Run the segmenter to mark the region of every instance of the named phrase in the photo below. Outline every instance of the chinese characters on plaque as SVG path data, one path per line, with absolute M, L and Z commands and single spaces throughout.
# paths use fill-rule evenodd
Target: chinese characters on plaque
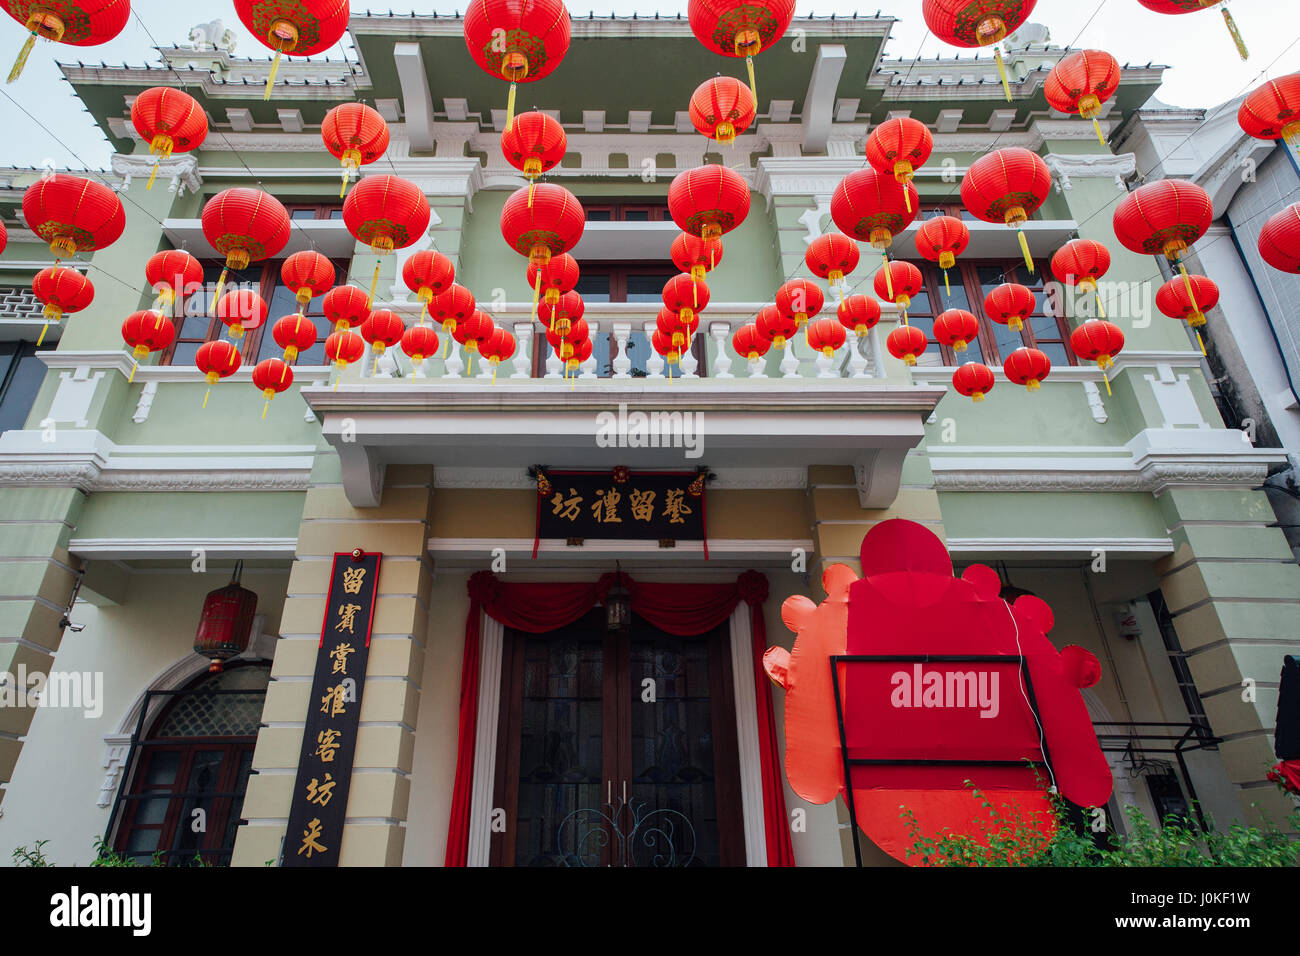
M 381 555 L 377 553 L 338 553 L 334 558 L 303 741 L 280 865 L 291 867 L 336 866 L 338 861 L 358 729 L 362 690 L 364 685 Z
M 536 468 L 539 498 L 537 538 L 547 539 L 649 539 L 669 543 L 679 541 L 704 541 L 706 536 L 704 490 L 706 474 L 698 472 L 640 472 L 624 468 L 599 472 L 546 470 Z

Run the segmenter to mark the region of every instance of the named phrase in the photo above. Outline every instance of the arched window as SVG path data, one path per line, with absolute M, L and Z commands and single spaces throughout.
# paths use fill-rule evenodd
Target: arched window
M 123 793 L 115 850 L 147 866 L 159 852 L 165 865 L 228 864 L 231 857 L 270 674 L 268 663 L 230 664 L 224 672 L 203 675 L 175 693 L 142 740 L 135 743 L 130 781 Z

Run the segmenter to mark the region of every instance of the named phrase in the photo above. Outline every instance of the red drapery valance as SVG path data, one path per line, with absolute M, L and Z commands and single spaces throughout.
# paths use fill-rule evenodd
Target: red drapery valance
M 762 606 L 768 595 L 768 581 L 759 571 L 744 571 L 735 582 L 671 584 L 638 582 L 623 574 L 622 583 L 629 591 L 632 611 L 663 631 L 680 637 L 703 634 L 724 623 L 742 601 L 751 607 L 752 646 L 768 866 L 792 866 L 794 862 L 781 779 L 770 684 L 760 663 L 767 644 Z M 479 679 L 479 615 L 481 611 L 508 627 L 529 633 L 545 633 L 575 622 L 601 601 L 617 577 L 608 573 L 595 582 L 569 583 L 505 583 L 486 570 L 472 574 L 468 584 L 470 607 L 466 622 L 460 703 L 457 764 L 449 826 L 445 866 L 465 866 L 467 861 Z

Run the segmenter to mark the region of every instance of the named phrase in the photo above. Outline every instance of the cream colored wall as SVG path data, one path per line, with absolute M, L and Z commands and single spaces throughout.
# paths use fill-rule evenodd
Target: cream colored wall
M 103 834 L 112 807 L 97 806 L 106 771 L 104 735 L 114 733 L 137 698 L 159 673 L 192 651 L 193 639 L 205 594 L 229 582 L 229 569 L 211 569 L 203 575 L 184 570 L 132 573 L 123 605 L 101 608 L 78 602 L 70 618 L 86 627 L 80 633 L 66 632 L 54 663 L 55 671 L 103 672 L 103 710 L 97 719 L 86 718 L 81 710 L 38 708 L 0 814 L 0 865 L 11 865 L 11 850 L 47 838 L 46 856 L 57 865 L 86 865 L 94 858 L 93 843 Z M 258 613 L 266 615 L 265 632 L 278 633 L 288 574 L 286 570 L 245 570 L 242 584 L 258 594 Z

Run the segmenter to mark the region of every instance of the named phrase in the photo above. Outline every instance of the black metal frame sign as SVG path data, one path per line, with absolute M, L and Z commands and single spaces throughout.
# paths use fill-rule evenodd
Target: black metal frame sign
M 335 553 L 320 642 L 281 863 L 284 867 L 330 867 L 338 864 L 359 725 L 359 719 L 377 591 L 381 554 L 358 551 Z
M 562 471 L 537 468 L 534 475 L 538 482 L 537 538 L 612 540 L 706 541 L 705 486 L 708 473 L 696 471 L 634 471 L 624 468 L 601 471 Z

